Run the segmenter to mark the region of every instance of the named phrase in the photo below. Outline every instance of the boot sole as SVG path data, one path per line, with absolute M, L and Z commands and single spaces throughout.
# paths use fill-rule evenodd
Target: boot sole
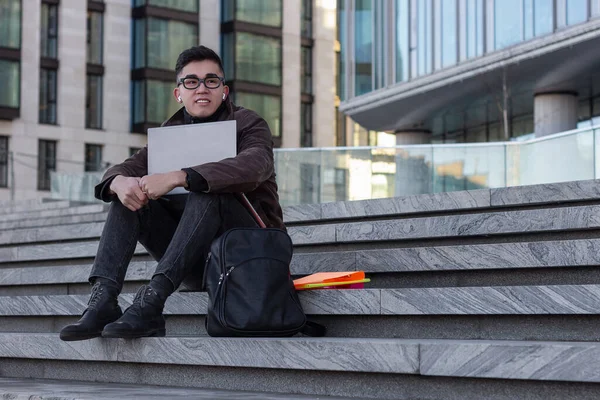
M 59 336 L 62 341 L 76 341 L 87 340 L 100 337 L 102 336 L 102 332 L 95 332 L 97 333 L 82 334 L 68 333 L 62 334 L 61 332 Z
M 166 337 L 166 329 L 157 329 L 149 331 L 140 333 L 124 332 L 110 332 L 103 331 L 101 336 L 104 338 L 115 338 L 132 339 L 146 337 Z

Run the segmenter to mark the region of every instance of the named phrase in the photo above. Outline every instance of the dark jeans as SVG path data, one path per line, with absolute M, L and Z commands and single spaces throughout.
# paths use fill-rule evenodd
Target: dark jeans
M 250 214 L 232 194 L 210 194 L 189 192 L 189 194 L 170 196 L 166 199 L 152 200 L 144 207 L 136 212 L 130 211 L 117 200 L 111 204 L 89 280 L 100 277 L 114 281 L 121 289 L 126 273 L 138 240 L 158 263 L 154 275 L 163 274 L 172 282 L 175 290 L 185 279 L 198 282 L 203 275 L 204 261 L 209 251 L 211 242 L 228 229 L 236 227 L 253 227 L 257 226 Z

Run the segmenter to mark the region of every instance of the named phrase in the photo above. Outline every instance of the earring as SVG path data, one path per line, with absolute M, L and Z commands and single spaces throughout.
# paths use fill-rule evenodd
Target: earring
M 224 94 L 223 93 L 222 99 L 225 100 L 226 99 L 226 95 Z
M 178 98 L 178 102 L 181 103 L 182 101 L 182 99 L 180 95 Z

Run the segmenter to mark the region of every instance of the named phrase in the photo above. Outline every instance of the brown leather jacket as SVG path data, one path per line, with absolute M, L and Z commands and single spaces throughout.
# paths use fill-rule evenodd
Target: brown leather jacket
M 237 156 L 219 161 L 190 167 L 200 174 L 208 183 L 208 193 L 246 193 L 248 198 L 268 227 L 285 229 L 275 178 L 274 165 L 273 144 L 271 132 L 265 120 L 253 111 L 234 105 L 227 97 L 225 110 L 219 117 L 218 121 L 231 120 L 237 120 Z M 95 189 L 95 196 L 99 199 L 106 201 L 114 200 L 109 194 L 108 188 L 113 178 L 118 175 L 133 177 L 141 177 L 147 174 L 147 147 L 145 147 L 119 165 L 115 165 L 108 169 Z M 171 126 L 185 124 L 183 107 L 162 125 Z

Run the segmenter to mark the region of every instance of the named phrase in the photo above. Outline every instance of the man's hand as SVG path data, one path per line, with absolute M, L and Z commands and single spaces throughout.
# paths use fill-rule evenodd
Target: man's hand
M 186 172 L 180 170 L 166 173 L 147 175 L 140 179 L 140 188 L 151 200 L 155 200 L 169 192 L 178 186 L 185 187 L 186 183 Z
M 118 174 L 112 181 L 109 189 L 117 195 L 122 204 L 132 211 L 136 211 L 138 210 L 148 203 L 148 196 L 144 193 L 140 187 L 140 178 L 134 177 L 126 177 Z

